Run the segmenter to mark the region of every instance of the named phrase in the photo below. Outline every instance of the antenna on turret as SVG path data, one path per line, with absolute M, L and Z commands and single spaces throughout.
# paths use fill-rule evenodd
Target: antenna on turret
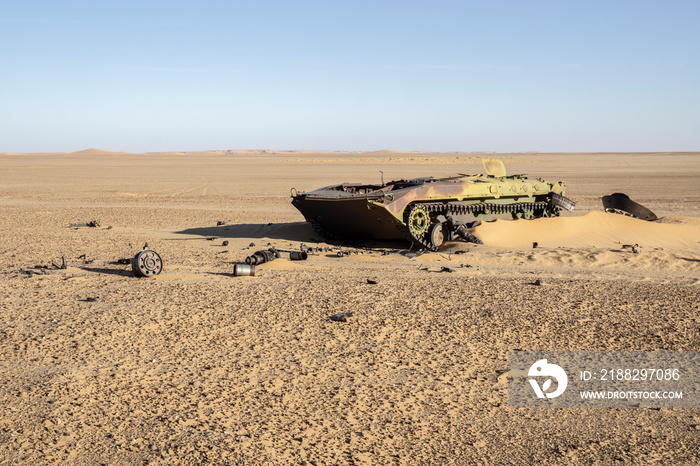
M 383 175 L 383 171 L 380 170 L 381 176 L 381 184 L 383 188 L 385 186 L 384 181 Z

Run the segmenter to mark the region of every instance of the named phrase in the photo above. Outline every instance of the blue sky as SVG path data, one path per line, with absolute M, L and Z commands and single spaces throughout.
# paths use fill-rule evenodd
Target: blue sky
M 700 151 L 700 1 L 656 1 L 482 1 L 342 1 L 93 1 L 10 0 L 0 3 L 0 152 L 74 151 L 92 147 L 131 152 L 225 149 L 467 151 Z

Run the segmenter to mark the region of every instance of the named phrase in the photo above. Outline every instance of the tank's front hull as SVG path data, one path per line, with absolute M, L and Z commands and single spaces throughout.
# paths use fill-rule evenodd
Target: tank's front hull
M 367 201 L 371 199 L 376 199 L 376 196 L 365 196 L 361 195 L 342 197 L 324 197 L 316 195 L 298 195 L 293 200 L 293 205 L 304 215 L 305 219 L 317 227 L 319 226 L 327 232 L 339 238 L 387 240 L 406 239 L 406 235 L 401 232 L 402 224 L 385 209 L 376 206 Z

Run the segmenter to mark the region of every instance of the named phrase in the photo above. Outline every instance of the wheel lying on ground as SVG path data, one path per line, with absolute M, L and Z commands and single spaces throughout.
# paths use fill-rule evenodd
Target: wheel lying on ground
M 132 271 L 136 277 L 148 277 L 157 275 L 162 271 L 163 265 L 161 257 L 154 251 L 145 249 L 139 252 L 132 260 Z

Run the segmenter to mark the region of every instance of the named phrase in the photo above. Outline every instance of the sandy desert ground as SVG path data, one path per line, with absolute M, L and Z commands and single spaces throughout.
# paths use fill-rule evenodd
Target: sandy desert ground
M 507 355 L 509 350 L 700 350 L 700 153 L 585 154 L 455 154 L 234 151 L 138 154 L 89 150 L 64 154 L 0 154 L 0 464 L 347 464 L 700 463 L 700 409 L 513 409 L 507 405 Z M 290 188 L 305 191 L 344 181 L 377 182 L 383 170 L 385 179 L 481 172 L 480 158 L 503 158 L 508 171 L 564 182 L 577 207 L 558 218 L 487 223 L 475 229 L 485 245 L 452 242 L 441 252 L 416 255 L 403 244 L 383 244 L 340 258 L 331 250 L 293 262 L 284 257 L 258 267 L 255 277 L 232 277 L 232 264 L 269 244 L 282 249 L 325 246 L 290 203 Z M 600 197 L 622 191 L 663 218 L 654 223 L 603 212 Z M 164 258 L 164 272 L 155 278 L 137 279 L 118 259 L 132 257 L 146 243 Z M 329 315 L 353 312 L 347 322 L 332 322 Z M 67 270 L 52 267 L 66 257 Z M 74 226 L 97 220 L 101 227 Z M 637 255 L 622 245 L 639 244 Z

